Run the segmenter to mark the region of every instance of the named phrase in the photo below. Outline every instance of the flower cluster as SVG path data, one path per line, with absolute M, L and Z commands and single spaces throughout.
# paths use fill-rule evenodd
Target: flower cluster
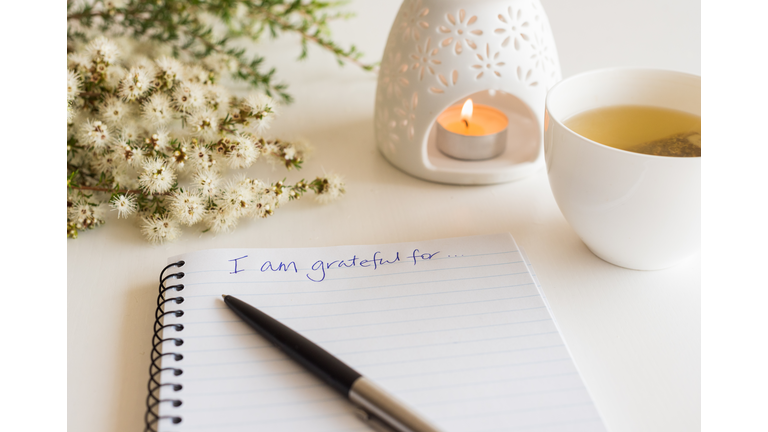
M 241 98 L 233 95 L 217 82 L 223 70 L 203 63 L 185 63 L 168 56 L 156 58 L 136 57 L 124 62 L 121 53 L 129 50 L 104 37 L 98 37 L 68 55 L 67 85 L 68 115 L 67 161 L 68 189 L 67 235 L 74 238 L 80 231 L 94 228 L 104 223 L 105 211 L 110 207 L 119 218 L 138 217 L 142 219 L 141 230 L 148 240 L 157 243 L 173 240 L 181 234 L 181 226 L 203 224 L 206 231 L 221 232 L 232 230 L 242 217 L 265 218 L 288 201 L 300 198 L 307 191 L 313 191 L 320 202 L 332 201 L 344 193 L 343 181 L 336 175 L 321 176 L 310 182 L 300 181 L 292 185 L 281 182 L 270 184 L 248 177 L 244 172 L 260 159 L 287 170 L 300 169 L 310 149 L 307 143 L 268 139 L 264 135 L 277 113 L 275 101 L 264 93 L 253 93 Z
M 259 42 L 267 35 L 274 37 L 287 33 L 298 37 L 301 45 L 299 59 L 306 58 L 310 44 L 332 54 L 340 64 L 352 63 L 366 70 L 374 70 L 377 65 L 361 62 L 362 55 L 353 44 L 345 49 L 330 38 L 330 21 L 350 18 L 352 14 L 339 10 L 344 2 L 317 0 L 210 0 L 200 1 L 178 0 L 149 1 L 145 0 L 67 0 L 67 45 L 91 40 L 96 35 L 123 36 L 148 45 L 153 52 L 163 51 L 201 65 L 204 69 L 217 71 L 215 75 L 208 75 L 200 68 L 195 76 L 196 81 L 206 84 L 224 76 L 248 82 L 252 87 L 289 103 L 292 98 L 285 83 L 276 82 L 275 68 L 266 69 L 264 58 L 243 48 L 243 43 Z M 153 76 L 142 62 L 137 62 L 124 71 L 113 70 L 107 80 L 123 82 L 118 95 L 123 99 L 134 100 L 145 95 L 149 87 L 166 89 L 178 79 L 178 65 L 171 60 L 156 61 L 157 69 L 163 72 L 163 76 Z M 184 106 L 198 104 L 203 96 L 196 87 L 185 87 L 170 95 L 174 103 L 185 97 Z M 88 66 L 88 58 L 97 55 L 102 68 L 116 60 L 119 51 L 111 51 L 107 48 L 99 52 L 90 51 L 76 60 Z

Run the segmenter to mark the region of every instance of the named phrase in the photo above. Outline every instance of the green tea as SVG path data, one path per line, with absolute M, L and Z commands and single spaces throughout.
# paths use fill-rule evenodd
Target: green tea
M 651 155 L 685 157 L 701 157 L 701 117 L 685 112 L 665 108 L 629 105 L 621 105 L 594 109 L 577 114 L 564 121 L 565 126 L 582 136 L 605 145 L 624 150 Z

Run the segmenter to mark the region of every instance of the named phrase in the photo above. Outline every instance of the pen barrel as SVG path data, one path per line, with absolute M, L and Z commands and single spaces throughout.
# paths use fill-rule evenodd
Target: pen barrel
M 368 379 L 361 376 L 353 384 L 349 392 L 350 401 L 368 413 L 376 417 L 398 432 L 442 432 L 438 428 L 427 421 L 416 412 Z
M 239 317 L 265 338 L 290 357 L 328 384 L 346 398 L 353 384 L 362 375 L 308 339 L 256 308 L 232 296 L 225 296 L 224 301 Z

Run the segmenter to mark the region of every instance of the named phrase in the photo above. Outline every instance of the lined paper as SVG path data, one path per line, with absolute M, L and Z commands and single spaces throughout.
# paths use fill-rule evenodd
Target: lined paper
M 523 255 L 509 233 L 398 244 L 298 249 L 225 249 L 196 252 L 171 258 L 169 262 L 185 260 L 182 292 L 170 294 L 183 297 L 184 303 L 166 302 L 166 310 L 184 310 L 183 316 L 167 315 L 164 324 L 183 323 L 183 330 L 166 329 L 164 338 L 181 338 L 184 344 L 163 343 L 163 351 L 184 354 L 180 362 L 164 355 L 162 367 L 182 369 L 178 377 L 169 370 L 160 375 L 163 383 L 181 383 L 179 392 L 163 385 L 160 398 L 182 400 L 179 408 L 163 402 L 160 414 L 182 417 L 178 425 L 162 419 L 158 425 L 161 431 L 371 431 L 354 414 L 350 403 L 256 334 L 225 306 L 221 294 L 229 294 L 244 300 L 296 330 L 388 390 L 446 431 L 605 431 L 604 426 L 566 348 Z

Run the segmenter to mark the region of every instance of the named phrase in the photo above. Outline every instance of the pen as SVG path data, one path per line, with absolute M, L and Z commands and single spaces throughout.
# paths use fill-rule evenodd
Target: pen
M 413 410 L 362 375 L 317 345 L 278 321 L 254 307 L 230 295 L 222 295 L 227 306 L 244 321 L 281 350 L 332 387 L 359 408 L 357 415 L 364 420 L 373 428 L 379 431 L 416 432 L 441 432 L 438 428 L 430 423 Z

